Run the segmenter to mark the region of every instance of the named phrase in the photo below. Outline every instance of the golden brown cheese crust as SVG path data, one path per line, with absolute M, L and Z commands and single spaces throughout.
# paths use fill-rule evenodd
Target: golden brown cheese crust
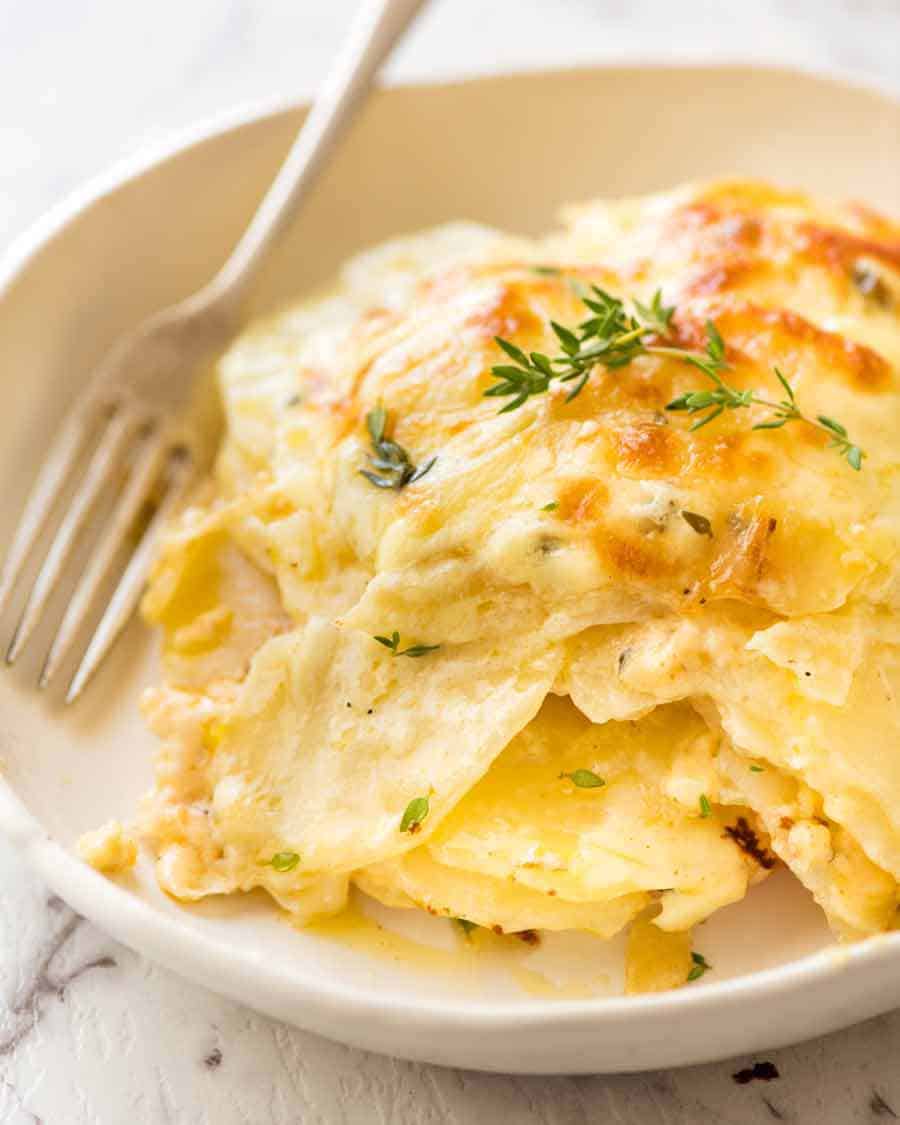
M 800 192 L 784 192 L 764 183 L 723 182 L 680 189 L 668 194 L 609 206 L 592 204 L 568 210 L 575 236 L 596 242 L 604 229 L 614 236 L 617 260 L 630 258 L 629 269 L 634 274 L 658 273 L 661 265 L 675 265 L 698 277 L 718 266 L 724 273 L 759 270 L 761 276 L 813 267 L 831 272 L 847 296 L 854 267 L 860 259 L 873 257 L 894 270 L 900 269 L 900 223 L 856 204 L 827 207 Z
M 780 398 L 774 367 L 784 371 L 809 411 L 838 416 L 869 454 L 864 472 L 854 475 L 828 448 L 827 435 L 797 424 L 775 434 L 752 431 L 760 410 L 728 414 L 708 428 L 691 433 L 688 419 L 665 412 L 668 401 L 704 382 L 695 370 L 677 359 L 642 358 L 616 373 L 597 370 L 579 398 L 570 404 L 560 386 L 521 407 L 513 419 L 497 416 L 496 400 L 483 398 L 500 355 L 493 338 L 501 332 L 525 350 L 553 351 L 549 320 L 577 324 L 580 309 L 566 277 L 539 277 L 527 268 L 505 265 L 492 269 L 456 270 L 421 289 L 413 310 L 359 345 L 365 356 L 340 400 L 340 442 L 364 446 L 364 415 L 381 401 L 395 420 L 394 438 L 421 457 L 438 453 L 437 471 L 396 498 L 386 521 L 403 519 L 409 537 L 423 547 L 441 531 L 448 555 L 468 555 L 493 587 L 504 588 L 504 575 L 479 557 L 484 543 L 478 535 L 454 534 L 460 507 L 481 504 L 475 467 L 503 445 L 521 437 L 530 447 L 523 461 L 543 477 L 559 507 L 551 529 L 570 551 L 592 552 L 598 565 L 597 584 L 628 588 L 671 608 L 699 598 L 741 598 L 783 613 L 820 611 L 840 605 L 882 561 L 849 532 L 849 525 L 876 519 L 896 550 L 896 500 L 892 493 L 897 458 L 891 438 L 899 423 L 897 373 L 885 357 L 791 311 L 735 296 L 682 298 L 675 320 L 674 344 L 702 348 L 708 319 L 714 321 L 727 341 L 732 383 Z M 624 506 L 625 482 L 663 484 L 671 496 L 670 512 L 644 518 L 638 504 Z M 682 510 L 700 513 L 710 520 L 714 534 L 701 540 L 678 522 Z M 521 491 L 495 507 L 482 529 L 521 514 Z M 367 503 L 364 481 L 344 481 L 337 487 L 355 490 L 357 503 Z M 820 570 L 833 571 L 816 593 L 805 580 Z M 623 278 L 615 292 L 635 292 Z M 380 536 L 367 547 L 378 557 Z M 466 501 L 453 493 L 472 487 Z M 541 555 L 535 538 L 535 569 Z
M 598 594 L 595 621 L 633 611 L 638 603 L 672 610 L 734 597 L 786 614 L 828 611 L 884 583 L 896 552 L 895 441 L 900 415 L 896 361 L 900 356 L 900 234 L 894 223 L 858 209 L 824 210 L 804 196 L 739 181 L 683 190 L 646 200 L 574 211 L 569 231 L 515 259 L 505 253 L 431 272 L 397 305 L 371 302 L 352 319 L 339 348 L 295 367 L 296 407 L 275 422 L 275 451 L 263 463 L 264 485 L 289 514 L 299 508 L 312 523 L 309 566 L 321 572 L 361 568 L 353 596 L 368 576 L 388 586 L 446 561 L 486 600 L 495 592 L 519 591 L 537 623 L 558 611 L 563 574 L 578 571 L 578 594 Z M 868 454 L 863 472 L 855 474 L 828 447 L 828 436 L 800 424 L 763 434 L 750 428 L 765 414 L 759 408 L 725 414 L 709 427 L 691 433 L 689 419 L 664 409 L 677 394 L 706 385 L 702 374 L 675 358 L 645 357 L 614 373 L 597 368 L 579 398 L 567 403 L 565 387 L 556 386 L 510 415 L 497 416 L 498 400 L 483 397 L 494 380 L 489 369 L 504 358 L 494 341 L 499 334 L 526 350 L 554 351 L 550 320 L 576 325 L 585 313 L 571 281 L 600 284 L 620 296 L 647 298 L 658 285 L 677 307 L 668 344 L 702 349 L 712 319 L 728 343 L 729 381 L 777 400 L 782 394 L 773 369 L 784 371 L 805 411 L 838 417 Z M 359 475 L 369 449 L 364 417 L 379 401 L 389 410 L 392 437 L 419 459 L 437 455 L 437 466 L 423 481 L 384 497 Z M 390 613 L 397 628 L 421 628 L 425 617 L 384 596 L 377 582 L 350 620 L 367 630 L 384 627 L 374 614 Z M 316 608 L 295 589 L 276 560 L 273 564 L 291 613 L 301 620 Z M 534 515 L 537 483 L 557 512 L 526 531 Z M 309 487 L 297 490 L 292 463 L 312 453 Z M 682 520 L 684 510 L 708 518 L 713 534 L 700 537 Z M 557 276 L 534 270 L 539 256 L 560 267 Z M 451 636 L 437 624 L 436 640 L 469 639 Z

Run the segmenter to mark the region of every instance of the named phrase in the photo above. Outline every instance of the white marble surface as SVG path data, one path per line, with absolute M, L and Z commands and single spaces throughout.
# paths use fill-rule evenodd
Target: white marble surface
M 731 1075 L 753 1059 L 643 1076 L 521 1079 L 450 1071 L 368 1055 L 271 1022 L 165 973 L 106 938 L 46 893 L 5 843 L 0 843 L 0 1121 L 6 1125 L 204 1125 L 380 1123 L 426 1125 L 506 1121 L 531 1125 L 681 1125 L 785 1121 L 824 1125 L 892 1121 L 900 1117 L 900 1012 L 808 1045 L 771 1053 L 781 1078 L 738 1086 Z M 0 245 L 85 178 L 174 130 L 243 102 L 308 93 L 319 79 L 353 7 L 350 0 L 77 0 L 0 0 Z M 446 0 L 434 4 L 390 67 L 394 77 L 437 76 L 512 67 L 629 57 L 768 58 L 841 69 L 900 90 L 900 3 L 896 0 L 679 0 Z

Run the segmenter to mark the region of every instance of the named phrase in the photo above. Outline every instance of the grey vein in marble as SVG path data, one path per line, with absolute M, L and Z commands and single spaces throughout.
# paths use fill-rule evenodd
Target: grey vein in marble
M 44 999 L 49 996 L 62 1002 L 70 985 L 91 970 L 116 967 L 116 960 L 107 954 L 84 962 L 60 974 L 51 973 L 53 964 L 84 920 L 54 895 L 47 900 L 47 910 L 63 917 L 63 922 L 47 942 L 29 976 L 24 977 L 19 997 L 4 1011 L 3 1022 L 11 1024 L 9 1030 L 0 1037 L 0 1058 L 12 1051 L 33 1031 L 44 1011 Z

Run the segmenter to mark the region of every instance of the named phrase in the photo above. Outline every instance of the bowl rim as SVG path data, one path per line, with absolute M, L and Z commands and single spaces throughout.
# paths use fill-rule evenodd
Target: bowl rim
M 150 170 L 225 133 L 235 131 L 259 121 L 310 109 L 311 98 L 278 95 L 245 100 L 225 109 L 202 116 L 184 126 L 166 131 L 164 135 L 117 159 L 72 188 L 20 232 L 0 254 L 0 301 L 20 272 L 64 227 L 117 190 L 135 181 Z M 715 72 L 733 71 L 800 77 L 872 95 L 892 104 L 900 104 L 900 83 L 895 89 L 862 72 L 835 64 L 814 65 L 807 60 L 765 62 L 738 56 L 722 56 L 713 60 L 693 58 L 688 54 L 668 58 L 652 54 L 566 67 L 511 67 L 485 73 L 464 74 L 431 82 L 416 78 L 380 80 L 373 95 L 418 89 L 439 89 L 474 84 L 499 84 L 511 79 L 569 77 L 601 71 L 665 70 Z
M 159 914 L 147 903 L 93 869 L 47 834 L 5 781 L 0 781 L 0 830 L 24 852 L 32 866 L 54 893 L 121 943 L 180 974 L 202 981 L 207 987 L 247 1003 L 240 989 L 232 988 L 218 974 L 225 969 L 262 978 L 269 994 L 290 992 L 315 1005 L 316 1010 L 354 1017 L 375 1015 L 382 1026 L 448 1026 L 482 1032 L 503 1031 L 513 1023 L 519 1028 L 582 1028 L 642 1021 L 647 1014 L 688 1016 L 700 1009 L 715 1009 L 722 1015 L 737 1015 L 749 999 L 762 1002 L 803 994 L 809 987 L 864 968 L 876 968 L 895 959 L 900 951 L 900 932 L 879 934 L 853 945 L 828 947 L 785 963 L 721 981 L 694 983 L 691 988 L 627 996 L 600 997 L 574 1000 L 494 1002 L 476 1007 L 447 1000 L 410 1003 L 386 995 L 373 986 L 346 985 L 337 978 L 322 986 L 320 978 L 296 965 L 289 976 L 249 950 L 240 949 L 207 935 L 201 935 L 178 917 Z
M 0 832 L 18 846 L 50 889 L 124 945 L 241 1002 L 250 1003 L 234 979 L 263 983 L 267 995 L 302 998 L 305 1010 L 352 1019 L 364 1015 L 385 1029 L 399 1025 L 487 1032 L 507 1030 L 512 1023 L 524 1029 L 583 1029 L 640 1022 L 650 1015 L 688 1016 L 700 1009 L 712 1009 L 724 1016 L 736 1016 L 749 999 L 762 1002 L 804 994 L 810 987 L 864 967 L 876 971 L 900 953 L 900 932 L 881 934 L 852 946 L 822 949 L 779 965 L 725 980 L 696 982 L 691 988 L 647 995 L 546 1001 L 495 1001 L 475 1007 L 449 1000 L 402 1001 L 371 986 L 347 985 L 334 978 L 324 985 L 314 972 L 298 963 L 287 976 L 251 950 L 237 948 L 195 930 L 176 917 L 166 915 L 84 864 L 75 853 L 54 840 L 19 798 L 8 781 L 0 775 Z M 81 184 L 14 238 L 0 258 L 0 303 L 35 258 L 78 218 L 148 172 L 223 135 L 308 108 L 309 101 L 278 97 L 248 101 L 204 118 L 122 158 Z M 730 71 L 800 77 L 877 96 L 894 106 L 900 104 L 900 92 L 847 69 L 786 62 L 768 63 L 745 59 L 639 58 L 568 67 L 519 68 L 429 82 L 417 80 L 383 83 L 381 92 L 496 84 L 512 79 L 586 75 L 598 71 L 671 70 L 716 73 Z

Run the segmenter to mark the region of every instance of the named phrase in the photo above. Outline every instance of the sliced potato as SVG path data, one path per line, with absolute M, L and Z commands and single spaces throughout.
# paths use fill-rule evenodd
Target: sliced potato
M 569 902 L 559 897 L 502 879 L 440 864 L 425 847 L 354 873 L 353 880 L 361 890 L 391 907 L 418 907 L 439 915 L 462 919 L 493 930 L 511 933 L 533 930 L 586 930 L 605 938 L 611 938 L 645 907 L 649 900 L 647 895 L 637 893 L 598 903 Z
M 665 929 L 686 929 L 722 905 L 742 899 L 756 866 L 724 831 L 737 813 L 716 806 L 718 784 L 715 761 L 718 739 L 688 705 L 663 707 L 637 722 L 592 724 L 568 700 L 550 697 L 539 714 L 494 763 L 484 778 L 463 798 L 428 841 L 427 848 L 440 863 L 468 872 L 476 872 L 578 903 L 605 903 L 625 896 L 653 892 L 663 906 L 656 923 Z

